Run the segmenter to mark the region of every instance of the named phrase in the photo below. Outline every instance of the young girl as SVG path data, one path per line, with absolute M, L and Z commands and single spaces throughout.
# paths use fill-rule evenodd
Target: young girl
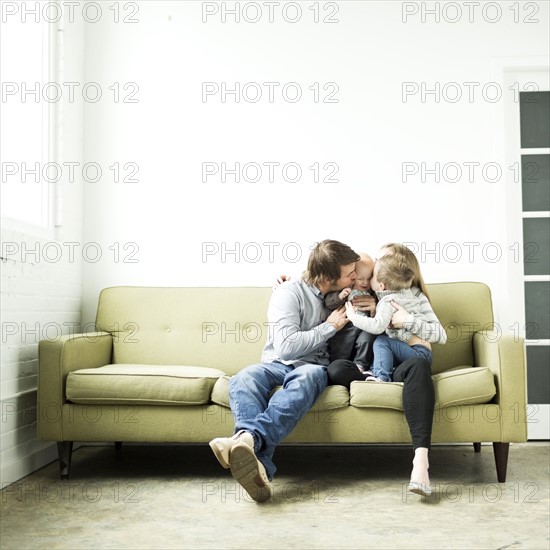
M 373 335 L 380 334 L 374 343 L 374 360 L 372 368 L 372 375 L 366 379 L 390 382 L 395 365 L 415 356 L 424 357 L 431 366 L 432 359 L 430 342 L 431 332 L 422 335 L 422 340 L 413 333 L 416 322 L 422 322 L 428 325 L 437 324 L 438 320 L 431 308 L 424 306 L 423 301 L 411 289 L 414 273 L 401 254 L 385 255 L 377 260 L 371 284 L 379 299 L 374 317 L 370 318 L 357 314 L 354 307 L 349 303 L 346 304 L 347 316 L 352 322 L 354 326 Z M 408 311 L 412 319 L 402 328 L 397 329 L 389 326 L 395 309 L 391 302 L 396 302 Z
M 403 260 L 412 270 L 414 275 L 412 280 L 411 289 L 416 297 L 420 300 L 421 311 L 419 317 L 429 316 L 432 311 L 428 290 L 422 276 L 419 263 L 414 253 L 404 245 L 399 243 L 388 243 L 379 250 L 377 257 L 381 258 L 387 255 L 398 255 L 402 256 Z M 415 336 L 420 340 L 419 335 L 427 335 L 426 340 L 431 343 L 445 344 L 447 337 L 444 329 L 437 319 L 424 322 L 420 319 L 416 319 L 396 303 L 394 301 L 394 305 L 397 309 L 392 320 L 393 327 L 398 328 L 408 322 L 416 320 L 418 324 Z M 409 341 L 409 345 L 414 345 L 417 341 L 414 339 Z

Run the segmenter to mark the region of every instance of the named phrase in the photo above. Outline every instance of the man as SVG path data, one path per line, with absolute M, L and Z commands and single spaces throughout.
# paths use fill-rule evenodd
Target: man
M 285 282 L 274 291 L 268 309 L 269 332 L 262 356 L 262 363 L 245 368 L 231 379 L 229 391 L 230 403 L 235 420 L 235 435 L 229 438 L 216 438 L 209 444 L 223 468 L 230 468 L 233 476 L 256 502 L 268 500 L 272 494 L 270 483 L 276 470 L 272 458 L 275 448 L 293 429 L 297 423 L 310 409 L 327 385 L 326 366 L 330 363 L 326 342 L 348 323 L 343 307 L 331 312 L 324 305 L 324 294 L 354 285 L 355 276 L 355 263 L 360 259 L 358 254 L 345 244 L 332 240 L 324 240 L 316 245 L 310 254 L 306 271 L 301 278 Z M 270 398 L 271 391 L 278 386 L 283 387 Z

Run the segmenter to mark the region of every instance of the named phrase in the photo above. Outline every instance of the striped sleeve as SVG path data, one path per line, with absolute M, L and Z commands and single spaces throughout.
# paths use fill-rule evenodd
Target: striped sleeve
M 434 312 L 428 299 L 419 289 L 415 293 L 419 300 L 420 313 L 416 314 L 410 314 L 411 320 L 403 324 L 404 328 L 413 334 L 430 343 L 445 344 L 447 340 L 447 333 Z

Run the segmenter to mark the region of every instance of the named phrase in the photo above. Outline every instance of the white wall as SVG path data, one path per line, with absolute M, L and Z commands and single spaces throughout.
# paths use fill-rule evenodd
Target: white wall
M 65 176 L 61 186 L 64 204 L 63 213 L 63 226 L 56 229 L 40 228 L 3 219 L 1 235 L 3 253 L 1 283 L 2 302 L 1 387 L 1 400 L 2 404 L 0 471 L 2 488 L 57 458 L 56 444 L 38 440 L 36 434 L 36 397 L 38 362 L 38 342 L 44 338 L 56 338 L 64 334 L 80 332 L 82 285 L 82 256 L 76 253 L 83 238 L 82 212 L 83 208 L 82 180 L 77 176 L 71 184 Z M 62 145 L 64 162 L 82 162 L 83 132 L 83 104 L 64 102 L 64 115 Z M 67 82 L 82 81 L 84 26 L 76 22 L 65 29 L 66 39 L 70 46 L 65 50 L 65 77 Z
M 93 321 L 99 289 L 113 285 L 270 285 L 277 273 L 301 273 L 311 246 L 320 239 L 335 238 L 373 254 L 386 241 L 413 242 L 428 281 L 475 280 L 487 282 L 494 289 L 497 305 L 507 290 L 498 284 L 508 251 L 507 222 L 496 201 L 507 171 L 495 132 L 495 117 L 501 116 L 502 100 L 491 102 L 496 92 L 493 64 L 498 57 L 543 55 L 548 51 L 548 3 L 537 2 L 539 12 L 533 16 L 522 7 L 516 15 L 504 1 L 499 21 L 497 11 L 475 10 L 471 24 L 466 6 L 459 22 L 449 23 L 456 16 L 443 1 L 439 23 L 421 11 L 435 6 L 434 2 L 405 3 L 407 11 L 420 10 L 403 21 L 402 2 L 319 2 L 321 20 L 338 5 L 337 23 L 314 23 L 313 2 L 301 2 L 302 17 L 294 24 L 285 21 L 280 7 L 275 9 L 272 24 L 266 7 L 259 1 L 243 15 L 252 20 L 260 6 L 263 16 L 258 23 L 236 22 L 233 14 L 222 21 L 222 3 L 182 2 L 140 2 L 135 24 L 114 24 L 105 18 L 86 29 L 85 81 L 101 82 L 105 89 L 114 82 L 139 84 L 138 103 L 114 103 L 111 99 L 85 105 L 85 158 L 104 166 L 132 161 L 139 165 L 139 183 L 115 183 L 111 180 L 85 184 L 85 242 L 99 242 L 104 250 L 115 243 L 130 247 L 115 262 L 114 251 L 97 262 L 83 263 L 84 319 Z M 304 172 L 300 182 L 290 184 L 277 171 L 275 181 L 269 184 L 267 167 L 258 183 L 235 183 L 233 175 L 223 184 L 219 174 L 201 182 L 203 162 L 223 163 L 298 163 Z M 264 91 L 261 101 L 254 103 L 228 95 L 224 104 L 219 93 L 202 100 L 203 82 L 248 85 L 249 100 L 259 85 Z M 438 184 L 430 174 L 423 184 L 420 174 L 401 180 L 405 161 L 413 166 L 458 163 L 464 171 L 457 183 L 451 165 Z M 312 182 L 312 163 L 336 163 L 338 183 Z M 321 100 L 333 87 L 323 91 L 324 83 L 337 83 L 336 103 L 314 102 L 310 86 L 320 82 Z M 300 84 L 303 95 L 298 103 L 283 100 L 281 90 L 290 81 Z M 403 99 L 403 82 L 409 89 L 440 86 L 440 97 L 415 95 Z M 503 172 L 498 182 L 490 169 L 485 178 L 481 168 L 494 161 Z M 270 104 L 266 82 L 279 82 Z M 471 183 L 466 163 L 478 163 Z M 446 83 L 459 83 L 462 99 L 453 103 L 458 87 Z M 202 9 L 215 10 L 221 10 L 203 20 Z M 295 9 L 287 6 L 286 18 L 295 18 Z M 124 257 L 134 251 L 134 263 L 124 263 Z M 222 255 L 224 247 L 241 253 Z M 538 19 L 539 23 L 524 23 L 523 19 Z M 500 88 L 503 96 L 514 92 Z
M 295 3 L 281 2 L 271 21 L 264 2 L 251 2 L 239 24 L 230 13 L 222 20 L 222 5 L 231 8 L 235 3 L 147 1 L 119 4 L 119 23 L 105 4 L 99 21 L 85 23 L 80 9 L 65 30 L 65 81 L 80 83 L 75 101 L 65 105 L 63 156 L 68 162 L 90 163 L 91 171 L 64 186 L 64 225 L 55 235 L 37 235 L 27 228 L 2 225 L 2 241 L 43 249 L 49 242 L 75 242 L 77 254 L 54 263 L 27 257 L 2 264 L 2 322 L 19 327 L 16 334 L 2 336 L 2 483 L 15 480 L 54 457 L 55 449 L 35 440 L 37 341 L 50 322 L 66 329 L 67 323 L 93 321 L 100 288 L 120 284 L 167 285 L 270 285 L 278 273 L 300 274 L 313 243 L 331 237 L 373 254 L 386 241 L 409 242 L 418 253 L 427 281 L 476 280 L 487 282 L 494 290 L 497 315 L 506 305 L 511 283 L 501 277 L 514 247 L 510 209 L 497 199 L 508 171 L 501 134 L 504 96 L 514 92 L 502 86 L 503 99 L 491 102 L 497 87 L 483 87 L 503 78 L 495 69 L 503 58 L 548 55 L 548 2 L 520 3 L 492 2 L 492 11 L 475 10 L 472 23 L 464 5 L 461 19 L 453 24 L 452 2 L 440 2 L 440 21 L 422 11 L 436 6 L 436 2 L 300 2 L 302 16 L 293 24 L 283 18 L 295 18 Z M 290 183 L 276 169 L 274 182 L 268 182 L 267 167 L 258 183 L 221 182 L 219 174 L 201 181 L 204 162 L 233 164 L 297 163 L 303 172 L 300 182 Z M 201 95 L 204 82 L 248 85 L 248 99 L 259 86 L 265 93 L 257 103 Z M 433 168 L 435 164 L 459 163 L 464 173 L 455 184 L 452 171 L 441 173 L 437 184 L 431 174 L 424 183 L 418 174 L 402 181 L 403 165 Z M 315 163 L 337 165 L 337 183 L 314 182 L 310 167 Z M 299 83 L 303 96 L 296 104 L 282 98 L 281 89 L 289 82 Z M 138 167 L 138 182 L 114 183 L 112 165 L 119 162 L 121 178 L 132 176 L 130 162 Z M 497 182 L 489 182 L 479 168 L 494 161 L 504 173 Z M 415 94 L 403 99 L 403 86 L 442 90 L 439 96 Z M 103 96 L 95 104 L 82 99 L 81 89 L 88 83 L 90 96 L 99 88 Z M 315 23 L 312 8 L 318 5 L 322 19 L 338 19 L 337 23 Z M 271 103 L 264 82 L 279 83 Z M 254 16 L 256 7 L 263 11 L 258 24 L 244 21 Z M 320 101 L 315 103 L 311 85 L 320 83 Z M 335 82 L 337 103 L 322 102 L 334 88 Z M 102 169 L 102 179 L 92 183 L 94 165 Z M 479 163 L 471 182 L 466 163 Z M 113 101 L 113 86 L 120 91 L 119 102 Z M 220 11 L 203 19 L 203 9 Z M 403 19 L 403 9 L 419 12 Z M 463 99 L 452 102 L 458 88 Z

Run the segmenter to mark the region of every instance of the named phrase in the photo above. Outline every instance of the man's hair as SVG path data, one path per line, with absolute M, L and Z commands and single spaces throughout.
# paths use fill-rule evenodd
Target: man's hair
M 307 269 L 302 275 L 302 279 L 308 284 L 317 286 L 327 279 L 332 283 L 341 277 L 341 267 L 359 261 L 360 256 L 348 246 L 338 241 L 332 240 L 324 240 L 316 244 L 309 256 L 308 260 Z
M 381 258 L 377 262 L 377 280 L 385 285 L 387 290 L 399 290 L 411 288 L 415 275 L 414 271 L 408 264 L 404 256 L 398 253 L 391 255 L 387 255 Z

